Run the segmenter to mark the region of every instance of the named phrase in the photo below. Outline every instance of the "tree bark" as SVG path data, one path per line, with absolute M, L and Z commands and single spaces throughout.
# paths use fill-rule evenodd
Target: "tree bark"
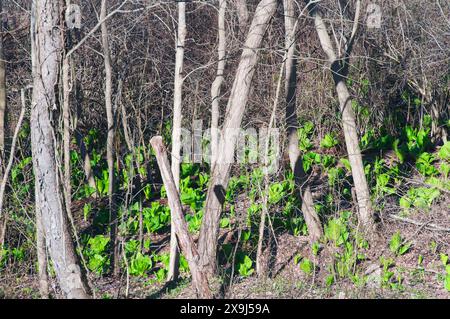
M 105 73 L 105 105 L 106 109 L 108 130 L 107 135 L 107 159 L 109 180 L 108 187 L 108 198 L 110 217 L 110 239 L 113 246 L 111 257 L 111 264 L 114 276 L 118 276 L 120 271 L 118 242 L 117 215 L 117 211 L 115 203 L 115 183 L 114 168 L 115 156 L 114 147 L 115 131 L 116 127 L 115 122 L 115 110 L 113 109 L 112 98 L 112 69 L 106 19 L 107 13 L 106 0 L 102 0 L 100 15 L 100 20 L 104 21 L 101 26 L 101 34 Z
M 210 166 L 212 172 L 217 156 L 220 110 L 220 97 L 222 84 L 224 80 L 224 73 L 226 62 L 226 41 L 225 18 L 227 0 L 219 0 L 218 27 L 218 61 L 216 77 L 211 87 L 212 108 L 211 109 L 211 149 Z
M 196 290 L 197 294 L 200 298 L 212 298 L 213 296 L 208 284 L 207 276 L 201 269 L 199 262 L 199 255 L 194 242 L 189 233 L 187 224 L 184 217 L 178 191 L 176 187 L 170 167 L 165 148 L 161 136 L 154 136 L 150 142 L 154 150 L 163 181 L 166 190 L 175 233 L 188 263 L 192 277 L 192 282 Z
M 95 190 L 95 191 L 91 196 L 95 198 L 97 197 L 97 189 L 92 168 L 88 151 L 84 142 L 82 134 L 77 130 L 75 128 L 75 136 L 81 156 L 83 159 L 83 169 L 85 174 L 86 180 L 88 183 L 89 187 Z
M 31 112 L 31 143 L 35 183 L 36 204 L 39 209 L 46 242 L 53 264 L 57 278 L 63 293 L 67 298 L 89 298 L 87 287 L 84 283 L 82 274 L 77 262 L 72 239 L 69 232 L 63 205 L 55 158 L 55 147 L 56 141 L 55 134 L 51 121 L 51 110 L 56 106 L 55 95 L 55 87 L 58 77 L 59 54 L 62 48 L 58 19 L 59 15 L 59 6 L 57 1 L 32 1 L 31 28 L 32 52 L 33 94 Z
M 186 31 L 186 25 L 185 14 L 186 2 L 178 2 L 178 26 L 176 42 L 175 76 L 174 83 L 174 108 L 173 119 L 172 138 L 171 169 L 177 191 L 179 193 L 180 173 L 180 165 L 181 161 L 180 156 L 181 143 L 182 103 L 183 70 L 184 58 L 184 50 Z M 179 259 L 179 252 L 178 245 L 175 234 L 173 218 L 172 217 L 171 226 L 170 253 L 169 267 L 167 280 L 170 281 L 177 279 L 178 275 Z
M 3 163 L 2 162 L 4 154 L 5 144 L 5 126 L 6 104 L 6 74 L 4 57 L 3 50 L 3 7 L 3 3 L 2 5 L 3 0 L 0 0 L 0 176 L 2 172 L 2 167 Z
M 304 171 L 299 146 L 297 127 L 296 101 L 297 79 L 297 61 L 295 57 L 296 39 L 295 41 L 296 25 L 296 21 L 295 8 L 293 0 L 283 0 L 284 10 L 285 34 L 286 61 L 285 66 L 286 75 L 285 80 L 286 125 L 287 129 L 288 151 L 291 168 L 294 174 L 295 183 L 298 188 L 302 200 L 302 204 L 301 208 L 308 228 L 309 237 L 312 242 L 316 241 L 323 235 L 323 230 L 318 216 L 315 210 L 311 191 L 307 181 L 307 177 Z
M 70 93 L 69 76 L 70 57 L 65 56 L 65 50 L 63 50 L 62 57 L 63 55 L 62 70 L 62 86 L 63 94 L 62 105 L 63 127 L 63 151 L 64 173 L 63 179 L 64 191 L 64 199 L 67 215 L 72 223 L 72 219 L 73 221 L 71 207 L 72 202 L 71 191 L 71 169 L 70 146 L 70 104 L 69 97 Z M 66 7 L 70 4 L 70 0 L 65 0 Z M 64 44 L 65 38 L 65 32 L 62 32 L 63 36 L 62 39 Z M 66 30 L 62 22 L 61 26 L 64 31 Z M 76 231 L 74 228 L 74 233 L 76 236 Z M 65 4 L 61 3 L 61 7 Z
M 245 0 L 235 0 L 235 4 L 237 12 L 239 27 L 242 32 L 244 32 L 246 27 L 247 27 L 248 22 L 249 14 L 247 6 L 247 1 Z
M 258 57 L 258 52 L 267 27 L 277 8 L 277 0 L 261 0 L 256 9 L 254 17 L 245 43 L 240 62 L 238 67 L 227 107 L 228 111 L 223 126 L 219 144 L 217 160 L 216 164 L 212 173 L 205 206 L 205 211 L 200 231 L 199 244 L 199 249 L 201 264 L 204 270 L 210 274 L 214 274 L 216 269 L 216 258 L 218 234 L 220 217 L 226 187 L 228 183 L 231 164 L 235 150 L 235 146 L 248 97 L 253 76 Z
M 342 116 L 342 122 L 347 150 L 351 167 L 352 173 L 358 204 L 358 209 L 359 219 L 364 230 L 370 232 L 374 222 L 373 213 L 370 198 L 370 194 L 365 174 L 356 126 L 356 120 L 354 112 L 351 105 L 351 98 L 345 82 L 346 71 L 345 63 L 338 58 L 333 46 L 325 24 L 320 13 L 314 4 L 310 10 L 310 15 L 314 18 L 314 22 L 321 46 L 327 57 L 330 64 L 334 82 L 339 101 L 340 109 Z M 345 56 L 350 56 L 350 50 L 346 50 Z M 351 40 L 350 44 L 347 48 L 351 48 Z
M 48 277 L 47 266 L 47 253 L 45 243 L 45 237 L 42 222 L 42 218 L 41 214 L 40 209 L 36 201 L 35 214 L 36 212 L 36 217 L 35 221 L 36 225 L 37 255 L 38 263 L 39 290 L 42 299 L 48 299 L 49 297 Z

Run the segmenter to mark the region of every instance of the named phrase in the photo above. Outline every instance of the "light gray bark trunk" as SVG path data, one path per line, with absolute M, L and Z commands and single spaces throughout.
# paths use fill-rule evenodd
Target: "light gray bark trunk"
M 357 197 L 359 218 L 364 230 L 370 231 L 373 225 L 374 221 L 373 213 L 371 205 L 370 195 L 364 169 L 357 131 L 355 115 L 351 105 L 351 98 L 345 82 L 345 74 L 343 74 L 343 64 L 338 58 L 333 46 L 325 24 L 320 14 L 315 5 L 311 8 L 310 13 L 314 20 L 315 27 L 320 41 L 321 46 L 327 57 L 330 64 L 334 82 L 339 101 L 340 109 L 342 116 L 342 122 L 347 150 Z M 346 53 L 350 56 L 350 51 Z
M 224 73 L 226 62 L 226 41 L 225 18 L 227 0 L 219 0 L 218 27 L 218 61 L 216 77 L 211 87 L 211 97 L 212 101 L 211 116 L 211 151 L 210 166 L 212 172 L 217 157 L 219 125 L 220 109 L 220 97 L 222 84 L 224 80 Z
M 62 105 L 63 127 L 63 149 L 64 171 L 64 199 L 66 210 L 67 215 L 72 222 L 71 202 L 72 204 L 71 189 L 71 170 L 70 147 L 70 115 L 69 96 L 70 92 L 69 83 L 69 58 L 64 56 L 62 66 L 62 80 L 63 98 Z M 76 234 L 75 229 L 73 234 Z
M 181 143 L 182 105 L 183 68 L 184 60 L 184 49 L 186 33 L 186 25 L 185 14 L 186 2 L 178 2 L 178 26 L 176 42 L 175 76 L 174 83 L 174 106 L 172 136 L 171 169 L 177 191 L 179 192 L 180 174 L 180 165 L 181 161 L 180 157 Z M 172 217 L 171 226 L 170 253 L 169 267 L 167 281 L 175 280 L 178 276 L 179 256 L 178 244 L 175 233 L 175 226 Z
M 93 172 L 88 151 L 85 144 L 83 140 L 83 137 L 80 132 L 76 130 L 75 132 L 75 136 L 81 156 L 83 159 L 83 167 L 86 179 L 88 183 L 89 187 L 93 188 L 95 191 L 92 195 L 94 198 L 97 197 L 97 190 Z
M 245 31 L 246 28 L 248 23 L 249 13 L 247 6 L 247 1 L 245 0 L 235 0 L 235 5 L 237 13 L 239 26 L 241 31 Z
M 48 277 L 47 266 L 48 265 L 47 260 L 47 254 L 45 242 L 45 238 L 40 209 L 36 202 L 35 212 L 36 214 L 36 221 L 35 219 L 36 227 L 37 254 L 38 264 L 39 291 L 42 299 L 48 299 L 49 297 Z
M 49 253 L 52 260 L 56 275 L 62 291 L 67 298 L 89 298 L 88 290 L 83 281 L 83 277 L 75 253 L 72 239 L 69 232 L 63 205 L 55 158 L 55 148 L 56 140 L 51 121 L 51 110 L 56 106 L 55 95 L 55 88 L 58 78 L 59 53 L 62 49 L 61 39 L 58 22 L 59 8 L 57 1 L 43 1 L 37 0 L 32 2 L 31 28 L 32 50 L 33 94 L 31 112 L 31 143 L 35 181 L 36 203 L 40 210 L 42 224 Z
M 3 0 L 0 0 L 0 175 L 2 172 L 2 162 L 4 154 L 5 142 L 5 130 L 6 96 L 6 74 L 4 57 L 3 50 L 3 3 L 2 5 Z
M 70 81 L 71 57 L 66 55 L 66 50 L 63 50 L 62 55 L 62 70 L 61 74 L 62 86 L 62 106 L 63 128 L 63 155 L 64 169 L 63 178 L 64 200 L 67 216 L 70 222 L 72 229 L 72 234 L 75 238 L 76 247 L 80 251 L 82 249 L 78 235 L 71 208 L 72 208 L 72 198 L 71 175 L 71 157 L 70 153 L 71 135 L 70 93 L 72 88 L 71 89 Z M 66 38 L 67 32 L 66 28 L 62 22 L 61 24 L 61 28 L 64 32 L 62 37 L 63 43 L 68 42 Z M 71 0 L 60 0 L 60 6 L 66 8 L 70 6 Z M 80 255 L 81 260 L 86 270 L 88 269 L 83 255 Z
M 107 137 L 107 159 L 109 180 L 108 187 L 108 197 L 110 217 L 110 239 L 113 246 L 111 258 L 111 264 L 114 276 L 118 276 L 120 271 L 119 258 L 117 220 L 117 210 L 115 202 L 115 187 L 114 164 L 115 160 L 114 143 L 116 126 L 115 123 L 115 110 L 113 109 L 112 98 L 112 69 L 106 19 L 107 13 L 106 0 L 102 0 L 100 15 L 100 20 L 104 21 L 101 26 L 101 34 L 105 73 L 105 105 L 107 117 L 107 124 L 108 128 Z
M 296 98 L 297 80 L 297 61 L 295 57 L 296 40 L 295 39 L 297 17 L 295 14 L 294 0 L 283 0 L 284 10 L 285 32 L 286 62 L 285 66 L 286 72 L 285 89 L 286 101 L 286 121 L 288 145 L 288 151 L 291 169 L 293 170 L 295 182 L 299 190 L 302 201 L 301 207 L 308 229 L 309 236 L 312 242 L 316 241 L 322 236 L 323 232 L 320 220 L 315 210 L 311 191 L 307 181 L 307 177 L 304 171 L 300 151 L 297 130 Z
M 175 184 L 170 168 L 164 144 L 161 136 L 154 136 L 150 142 L 155 152 L 157 161 L 166 190 L 173 223 L 174 229 L 182 250 L 187 260 L 192 277 L 192 283 L 196 290 L 197 294 L 200 298 L 212 298 L 213 296 L 208 284 L 206 273 L 204 273 L 199 265 L 199 255 L 194 242 L 189 233 L 187 224 L 185 220 L 178 191 Z
M 228 183 L 232 157 L 234 153 L 239 130 L 247 101 L 254 72 L 258 57 L 258 52 L 267 27 L 277 8 L 277 0 L 261 0 L 256 9 L 255 14 L 246 39 L 227 107 L 228 111 L 223 125 L 219 143 L 217 162 L 212 173 L 206 201 L 204 215 L 200 231 L 199 244 L 199 252 L 202 266 L 210 275 L 216 272 L 216 259 L 218 235 L 220 216 L 224 199 L 225 190 Z

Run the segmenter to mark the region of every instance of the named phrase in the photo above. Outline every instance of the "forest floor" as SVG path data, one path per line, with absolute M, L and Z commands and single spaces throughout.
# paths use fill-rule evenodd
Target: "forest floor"
M 263 280 L 253 275 L 243 278 L 235 271 L 231 288 L 229 278 L 223 281 L 228 285 L 222 292 L 222 296 L 241 299 L 258 298 L 336 298 L 340 299 L 355 298 L 435 298 L 449 299 L 450 295 L 443 286 L 445 272 L 439 253 L 450 253 L 450 232 L 432 229 L 429 225 L 438 225 L 443 228 L 450 229 L 450 216 L 449 212 L 450 198 L 448 194 L 427 213 L 417 213 L 407 217 L 422 225 L 418 225 L 383 216 L 379 225 L 378 238 L 373 240 L 366 254 L 366 258 L 357 265 L 358 271 L 366 280 L 357 284 L 349 278 L 338 279 L 331 285 L 326 285 L 326 278 L 329 274 L 329 267 L 335 255 L 334 249 L 326 244 L 317 256 L 313 256 L 307 237 L 296 237 L 286 233 L 278 237 L 269 278 Z M 195 298 L 195 294 L 185 273 L 178 282 L 171 287 L 145 277 L 128 277 L 124 273 L 120 279 L 92 276 L 91 283 L 95 288 L 95 298 Z M 0 298 L 39 298 L 37 275 L 17 268 L 0 274 Z M 399 256 L 392 253 L 389 248 L 389 241 L 393 234 L 399 229 L 405 242 L 410 242 L 411 246 L 407 253 Z M 305 274 L 294 261 L 298 255 L 310 257 L 314 264 L 314 271 L 310 274 Z M 380 262 L 381 257 L 387 259 L 392 258 L 392 263 L 387 267 L 397 280 L 390 284 L 383 284 L 383 277 L 386 271 Z M 162 240 L 161 250 L 167 250 L 168 240 Z M 51 284 L 53 291 L 57 293 L 56 282 L 53 277 Z

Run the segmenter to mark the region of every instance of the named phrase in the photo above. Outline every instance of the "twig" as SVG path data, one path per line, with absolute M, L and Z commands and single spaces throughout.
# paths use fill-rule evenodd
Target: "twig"
M 3 201 L 5 189 L 9 174 L 11 170 L 13 164 L 16 145 L 18 136 L 23 120 L 25 113 L 26 108 L 25 99 L 25 87 L 21 91 L 21 104 L 22 106 L 18 121 L 15 130 L 13 137 L 7 166 L 3 177 L 0 186 L 0 220 L 2 216 Z
M 104 22 L 113 16 L 117 13 L 119 13 L 121 8 L 129 1 L 125 0 L 124 2 L 120 4 L 118 8 L 117 8 L 106 16 L 105 18 L 100 20 L 86 35 L 86 36 L 79 41 L 74 47 L 67 52 L 66 57 L 67 58 L 73 54 L 89 37 L 97 31 Z
M 441 231 L 446 232 L 450 232 L 450 228 L 445 228 L 435 224 L 429 223 L 423 223 L 407 218 L 398 216 L 393 214 L 389 214 L 388 216 L 393 219 L 395 219 L 404 222 L 413 224 L 419 226 L 424 227 L 431 230 Z

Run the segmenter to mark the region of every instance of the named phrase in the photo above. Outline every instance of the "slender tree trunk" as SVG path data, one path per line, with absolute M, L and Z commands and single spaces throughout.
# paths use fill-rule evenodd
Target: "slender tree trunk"
M 219 0 L 218 27 L 218 61 L 216 77 L 211 87 L 212 108 L 211 111 L 211 156 L 210 160 L 212 172 L 217 155 L 220 111 L 220 101 L 221 87 L 224 80 L 224 73 L 226 62 L 226 41 L 225 18 L 227 0 Z
M 246 28 L 248 23 L 249 13 L 247 6 L 247 1 L 245 0 L 235 0 L 235 5 L 237 13 L 238 19 L 239 27 L 242 32 L 244 32 Z
M 86 180 L 88 183 L 89 187 L 93 188 L 95 191 L 92 195 L 93 197 L 97 197 L 97 192 L 96 183 L 94 177 L 93 170 L 91 165 L 90 158 L 88 151 L 84 142 L 82 134 L 77 130 L 75 130 L 75 136 L 79 150 L 80 150 L 81 157 L 83 158 L 83 169 L 85 174 Z
M 124 103 L 120 102 L 120 108 L 122 124 L 123 131 L 126 144 L 129 151 L 132 152 L 134 151 L 133 148 L 134 143 L 132 141 L 130 137 L 130 128 L 128 124 L 127 114 L 126 109 Z
M 5 153 L 5 127 L 6 105 L 6 74 L 4 57 L 3 50 L 3 0 L 0 0 L 0 176 L 4 181 L 7 177 L 8 172 L 3 172 L 4 167 Z M 4 194 L 0 194 L 0 248 L 3 247 L 6 234 L 7 216 L 2 219 L 2 203 Z
M 171 169 L 177 191 L 179 192 L 180 172 L 180 165 L 181 161 L 180 157 L 181 143 L 182 105 L 183 68 L 184 60 L 184 49 L 186 33 L 186 25 L 185 14 L 186 2 L 178 2 L 178 26 L 176 42 L 175 76 L 174 83 L 174 106 L 172 136 Z M 175 233 L 173 218 L 171 224 L 170 255 L 169 267 L 167 280 L 170 281 L 177 279 L 178 275 L 179 259 L 179 252 L 178 245 Z
M 286 110 L 286 121 L 288 144 L 288 151 L 291 169 L 293 170 L 295 183 L 299 190 L 302 201 L 302 210 L 308 230 L 311 241 L 317 241 L 323 233 L 322 227 L 318 216 L 314 208 L 313 200 L 310 188 L 308 184 L 306 175 L 304 171 L 299 146 L 297 127 L 296 101 L 297 79 L 297 61 L 295 57 L 296 40 L 295 39 L 297 17 L 295 14 L 294 0 L 284 0 L 285 41 L 286 53 L 286 62 L 285 66 L 286 76 L 285 80 Z
M 431 118 L 431 131 L 432 141 L 436 143 L 442 140 L 444 143 L 447 142 L 447 132 L 445 126 L 441 124 L 443 118 L 444 119 L 449 118 L 448 111 L 449 113 L 449 109 L 448 105 L 450 100 L 449 91 L 448 91 L 440 96 L 436 95 L 435 97 L 431 96 L 431 108 L 430 112 Z
M 108 187 L 108 197 L 110 216 L 110 239 L 113 246 L 111 258 L 111 263 L 114 276 L 119 275 L 120 268 L 119 261 L 118 239 L 117 218 L 117 211 L 115 201 L 115 179 L 114 172 L 115 154 L 114 149 L 115 127 L 115 110 L 113 109 L 112 98 L 112 69 L 107 26 L 106 21 L 101 24 L 103 56 L 104 56 L 105 76 L 105 103 L 107 118 L 108 133 L 107 134 L 107 159 L 109 180 Z M 101 6 L 100 19 L 102 21 L 106 19 L 107 11 L 106 0 L 102 0 Z
M 183 252 L 186 257 L 192 277 L 192 283 L 196 290 L 197 294 L 200 298 L 212 298 L 213 296 L 208 284 L 207 276 L 202 270 L 199 264 L 199 256 L 194 242 L 189 233 L 187 224 L 184 217 L 180 200 L 179 194 L 177 189 L 171 172 L 165 148 L 161 136 L 156 136 L 152 138 L 150 142 L 155 152 L 159 168 L 160 168 L 162 179 L 167 192 L 167 195 L 175 232 Z
M 371 232 L 374 221 L 370 198 L 370 194 L 365 174 L 357 132 L 355 115 L 351 105 L 351 98 L 345 82 L 345 75 L 342 71 L 346 69 L 343 65 L 343 62 L 339 60 L 333 46 L 325 24 L 320 13 L 314 4 L 311 8 L 310 13 L 314 20 L 315 27 L 320 41 L 321 46 L 326 55 L 330 63 L 336 90 L 338 96 L 340 108 L 342 115 L 342 122 L 347 150 L 357 197 L 359 218 L 364 230 Z M 348 56 L 351 54 L 347 51 Z
M 3 219 L 0 219 L 0 248 L 5 246 L 4 245 L 6 236 L 6 230 L 8 218 L 7 219 L 8 215 L 7 217 L 6 213 Z M 0 256 L 2 255 L 0 252 Z
M 67 216 L 70 222 L 72 229 L 72 234 L 75 239 L 76 246 L 79 251 L 82 249 L 72 213 L 72 199 L 71 176 L 71 161 L 70 146 L 71 142 L 70 99 L 70 93 L 72 89 L 70 83 L 71 56 L 67 56 L 66 47 L 64 47 L 62 54 L 62 70 L 61 74 L 62 86 L 62 106 L 63 128 L 63 159 L 64 167 L 63 180 L 64 200 Z M 68 47 L 70 47 L 70 38 L 68 38 L 67 28 L 61 21 L 62 37 L 62 42 Z M 66 8 L 70 6 L 71 0 L 60 0 L 60 6 Z M 83 264 L 86 270 L 88 269 L 83 255 L 80 255 Z M 60 20 L 65 20 L 62 16 Z
M 238 137 L 239 130 L 246 105 L 255 68 L 258 58 L 258 52 L 267 27 L 277 8 L 277 0 L 261 0 L 256 9 L 254 17 L 245 43 L 227 107 L 228 111 L 223 126 L 219 144 L 217 160 L 216 164 L 212 173 L 205 206 L 205 211 L 200 231 L 199 244 L 199 252 L 202 266 L 207 273 L 214 274 L 216 270 L 216 259 L 218 235 L 220 216 L 226 188 L 228 183 L 231 164 L 235 149 L 235 144 Z
M 56 106 L 55 93 L 55 87 L 58 77 L 59 54 L 62 50 L 62 46 L 58 20 L 59 16 L 59 7 L 57 1 L 41 1 L 37 0 L 32 2 L 31 30 L 32 48 L 33 94 L 31 113 L 31 143 L 35 181 L 36 204 L 41 214 L 41 222 L 50 256 L 52 260 L 56 275 L 62 291 L 67 298 L 89 298 L 87 286 L 83 283 L 83 277 L 75 253 L 72 239 L 68 229 L 67 220 L 62 201 L 62 196 L 58 178 L 55 156 L 56 137 L 51 122 L 51 111 Z
M 271 115 L 268 127 L 268 133 L 269 133 L 264 142 L 264 190 L 263 205 L 261 214 L 261 218 L 259 226 L 259 235 L 257 247 L 256 264 L 256 272 L 259 277 L 266 277 L 268 274 L 269 259 L 264 257 L 264 250 L 263 248 L 265 240 L 265 226 L 266 218 L 270 219 L 269 212 L 268 198 L 270 181 L 269 174 L 270 159 L 269 154 L 270 138 L 271 140 L 270 134 L 272 127 L 275 126 L 276 111 L 280 94 L 282 79 L 286 61 L 283 61 L 279 73 L 274 101 Z M 269 238 L 267 246 L 266 252 L 270 253 L 270 244 L 271 238 Z
M 3 50 L 3 6 L 3 0 L 0 0 L 0 176 L 2 173 L 2 165 L 3 165 L 2 161 L 4 156 L 5 140 L 5 126 L 6 104 L 6 79 L 5 64 Z
M 8 217 L 6 213 L 3 213 L 3 210 L 6 186 L 13 163 L 16 145 L 21 126 L 25 115 L 26 106 L 25 97 L 25 89 L 21 89 L 21 111 L 15 130 L 10 150 L 8 162 L 0 183 L 0 247 L 3 247 L 6 233 L 6 229 L 7 221 Z
M 70 92 L 69 77 L 70 57 L 66 57 L 65 50 L 63 50 L 62 59 L 63 59 L 62 66 L 62 88 L 63 92 L 62 103 L 63 129 L 63 151 L 64 173 L 63 179 L 64 189 L 64 200 L 66 208 L 67 215 L 71 221 L 73 220 L 72 216 L 71 207 L 72 202 L 71 191 L 71 169 L 70 146 L 70 141 L 71 139 L 70 134 L 70 104 L 69 98 Z M 67 7 L 70 3 L 70 0 L 65 0 Z M 63 36 L 63 44 L 65 39 L 65 32 L 62 32 Z M 61 23 L 62 30 L 65 30 L 63 23 Z M 74 235 L 76 232 L 74 229 Z
M 98 193 L 90 160 L 89 151 L 84 143 L 83 136 L 77 128 L 78 120 L 81 116 L 81 114 L 83 107 L 83 94 L 81 86 L 81 80 L 74 76 L 75 104 L 76 102 L 76 112 L 74 112 L 74 131 L 76 142 L 80 151 L 81 156 L 83 160 L 83 167 L 86 179 L 90 188 L 94 189 L 95 191 L 91 196 L 95 198 L 97 197 Z M 76 74 L 75 69 L 74 63 L 72 63 L 72 74 Z

